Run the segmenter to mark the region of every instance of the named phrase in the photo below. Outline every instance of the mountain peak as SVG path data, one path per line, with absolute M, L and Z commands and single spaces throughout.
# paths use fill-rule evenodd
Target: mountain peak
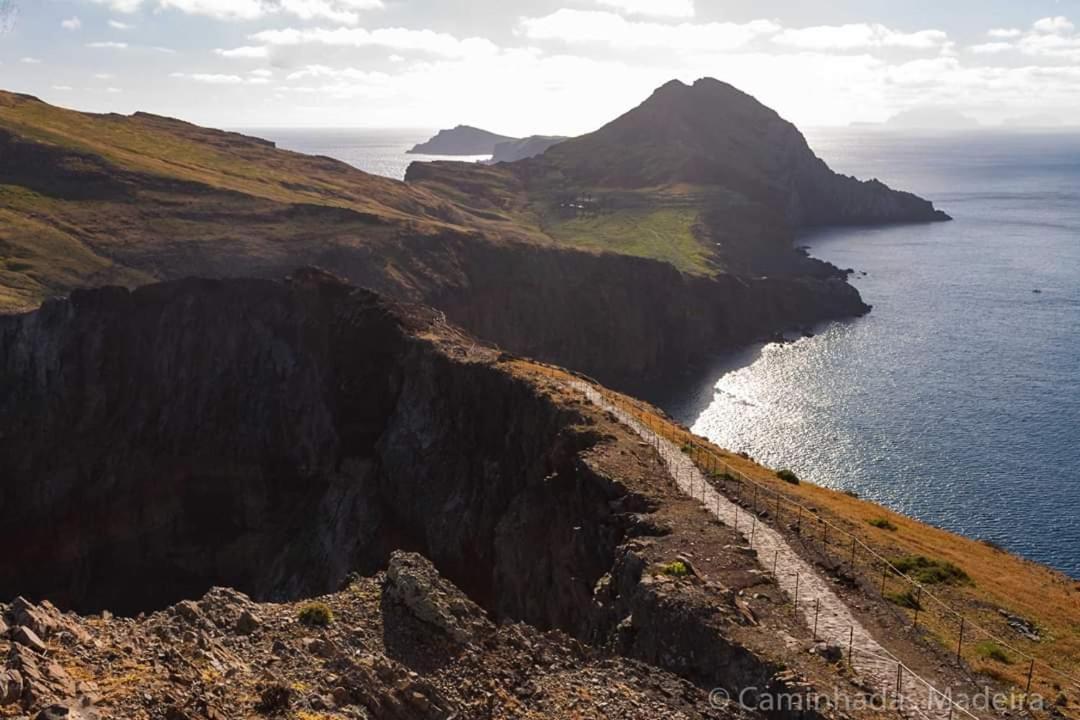
M 841 223 L 866 223 L 946 219 L 925 201 L 905 193 L 896 193 L 880 183 L 864 183 L 835 174 L 815 155 L 798 128 L 752 96 L 727 83 L 709 77 L 697 79 L 691 86 L 674 79 L 654 91 L 643 103 L 593 133 L 554 146 L 543 157 L 559 167 L 569 182 L 596 187 L 643 189 L 677 185 L 692 185 L 721 188 L 781 212 L 792 226 Z

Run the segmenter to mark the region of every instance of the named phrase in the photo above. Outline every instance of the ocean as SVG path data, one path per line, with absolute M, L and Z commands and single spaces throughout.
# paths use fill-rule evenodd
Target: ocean
M 436 130 L 399 129 L 377 129 L 361 130 L 339 129 L 241 129 L 242 133 L 274 141 L 281 148 L 307 154 L 328 156 L 350 164 L 367 172 L 403 181 L 408 166 L 411 162 L 441 160 L 476 161 L 487 159 L 491 156 L 459 156 L 449 157 L 406 153 L 410 148 L 429 139 L 435 134 Z
M 926 196 L 956 219 L 951 223 L 873 228 L 848 228 L 814 232 L 800 240 L 816 256 L 857 271 L 851 280 L 874 309 L 867 317 L 820 327 L 812 338 L 753 347 L 720 359 L 707 371 L 652 398 L 697 432 L 775 467 L 787 467 L 811 482 L 855 493 L 923 521 L 976 538 L 987 539 L 1080 579 L 1080 454 L 1080 134 L 993 132 L 901 135 L 862 129 L 821 129 L 805 133 L 816 152 L 837 171 L 884 182 Z M 288 149 L 337 157 L 362 169 L 400 179 L 410 161 L 428 158 L 404 155 L 404 150 L 434 134 L 424 131 L 254 130 Z

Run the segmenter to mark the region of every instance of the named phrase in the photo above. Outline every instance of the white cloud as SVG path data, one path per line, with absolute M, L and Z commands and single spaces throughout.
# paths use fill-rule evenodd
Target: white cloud
M 269 53 L 269 48 L 265 46 L 244 46 L 231 49 L 216 49 L 214 53 L 225 58 L 242 59 L 260 59 L 268 57 Z
M 1023 30 L 1012 28 L 998 28 L 996 29 L 992 29 L 986 34 L 990 37 L 996 39 L 1014 39 L 1023 35 Z
M 1033 25 L 1033 29 L 1037 32 L 1041 33 L 1062 34 L 1072 33 L 1075 29 L 1074 24 L 1065 17 L 1061 16 L 1040 19 Z
M 292 81 L 313 78 L 356 81 L 361 82 L 383 82 L 391 78 L 386 73 L 365 71 L 350 67 L 342 68 L 333 68 L 322 65 L 311 65 L 287 75 L 287 80 Z
M 97 73 L 93 75 L 94 79 L 105 81 L 114 79 L 115 75 L 108 73 Z
M 820 26 L 797 29 L 786 29 L 774 36 L 773 41 L 778 44 L 802 49 L 851 51 L 878 48 L 901 48 L 915 50 L 928 50 L 942 48 L 948 43 L 948 34 L 939 30 L 925 30 L 909 33 L 894 30 L 880 24 L 848 24 L 837 26 Z
M 599 44 L 625 49 L 648 48 L 666 48 L 682 51 L 730 50 L 740 48 L 759 38 L 778 32 L 782 28 L 771 21 L 757 20 L 741 24 L 728 22 L 667 24 L 632 21 L 611 12 L 573 10 L 564 8 L 546 16 L 537 18 L 522 18 L 519 29 L 526 37 L 536 40 L 558 40 L 574 44 Z
M 61 27 L 66 30 L 73 31 L 81 29 L 82 25 L 81 19 L 77 17 L 73 17 L 62 21 L 61 22 Z
M 117 12 L 132 14 L 144 6 L 160 10 L 175 10 L 189 14 L 205 16 L 221 20 L 252 20 L 280 13 L 290 14 L 305 20 L 322 19 L 349 25 L 356 25 L 361 19 L 361 12 L 384 8 L 384 0 L 89 0 L 97 4 L 106 6 Z M 124 23 L 109 24 L 118 29 L 128 29 Z
M 200 83 L 215 85 L 239 85 L 243 84 L 256 85 L 263 85 L 269 83 L 269 78 L 257 75 L 245 78 L 241 76 L 233 74 L 199 73 L 172 72 L 169 77 L 180 79 L 184 79 Z
M 491 41 L 481 38 L 471 38 L 459 39 L 454 36 L 429 30 L 415 30 L 403 28 L 384 28 L 372 30 L 340 27 L 335 29 L 326 28 L 267 30 L 250 35 L 251 40 L 273 46 L 321 45 L 351 47 L 377 46 L 403 50 L 421 51 L 445 57 L 490 56 L 499 50 Z
M 357 24 L 360 20 L 360 15 L 357 11 L 380 9 L 384 7 L 382 0 L 281 0 L 281 6 L 283 10 L 305 20 L 322 19 L 352 25 Z
M 127 43 L 123 42 L 107 41 L 100 41 L 96 42 L 87 43 L 87 48 L 102 49 L 126 49 L 129 47 Z
M 668 17 L 694 17 L 695 11 L 693 0 L 596 0 L 599 4 L 634 14 Z
M 108 87 L 104 89 L 108 93 L 115 94 L 120 93 L 123 91 L 119 88 L 115 87 Z
M 135 28 L 132 24 L 125 23 L 111 18 L 108 22 L 109 27 L 118 30 L 126 31 Z
M 242 84 L 245 80 L 238 75 L 224 74 L 198 73 L 187 73 L 175 72 L 170 74 L 170 77 L 180 79 L 186 79 L 209 84 Z
M 104 5 L 115 11 L 128 14 L 136 12 L 141 5 L 143 0 L 92 0 L 95 4 Z
M 70 86 L 64 85 L 52 85 L 52 90 L 63 91 L 70 91 L 74 89 Z
M 20 63 L 25 64 L 41 64 L 41 60 L 37 58 L 27 56 L 20 59 Z
M 269 69 L 263 68 L 252 70 L 248 74 L 258 77 L 267 78 L 273 77 L 273 71 Z
M 263 16 L 266 12 L 266 5 L 260 0 L 159 0 L 159 6 L 163 9 L 175 9 L 188 14 L 202 15 L 223 20 L 252 20 Z
M 1011 42 L 1000 41 L 976 45 L 970 48 L 973 53 L 985 55 L 1017 51 L 1031 57 L 1043 58 L 1058 61 L 1080 62 L 1080 34 L 1076 33 L 1074 24 L 1066 18 L 1059 16 L 1037 20 L 1029 31 L 990 31 L 992 35 Z
M 970 49 L 973 53 L 986 55 L 991 54 L 998 54 L 1014 50 L 1015 46 L 1011 43 L 1005 42 L 991 42 L 972 46 Z

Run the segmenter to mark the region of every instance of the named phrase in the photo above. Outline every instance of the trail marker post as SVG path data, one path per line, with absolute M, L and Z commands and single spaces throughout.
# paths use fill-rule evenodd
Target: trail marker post
M 818 623 L 820 607 L 820 598 L 815 598 L 815 610 L 813 630 L 813 641 L 817 643 L 818 637 Z

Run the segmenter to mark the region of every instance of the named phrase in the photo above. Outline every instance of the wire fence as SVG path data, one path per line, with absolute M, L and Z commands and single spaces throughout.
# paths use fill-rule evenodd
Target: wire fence
M 699 471 L 691 476 L 690 494 L 705 503 L 711 489 L 717 505 L 721 494 L 735 505 L 734 529 L 746 534 L 753 549 L 759 522 L 770 519 L 774 531 L 800 542 L 806 550 L 819 553 L 837 574 L 844 574 L 859 587 L 911 613 L 912 627 L 930 626 L 955 639 L 955 663 L 961 667 L 965 660 L 979 660 L 987 650 L 986 643 L 1021 660 L 1026 664 L 1020 703 L 1028 703 L 1035 688 L 1058 691 L 1064 681 L 1080 691 L 1080 679 L 1022 650 L 947 603 L 853 533 L 819 515 L 817 511 L 746 475 L 720 457 L 717 450 L 697 440 L 691 432 L 659 417 L 635 401 L 589 382 L 588 387 L 655 436 L 657 447 L 661 438 L 678 446 Z M 883 656 L 860 649 L 855 642 L 855 626 L 850 627 L 848 638 L 823 638 L 818 635 L 819 598 L 799 598 L 799 577 L 791 594 L 793 612 L 803 614 L 813 628 L 814 639 L 846 650 L 846 664 L 853 669 L 871 670 L 880 679 L 885 669 L 896 678 L 893 700 L 904 704 L 905 683 L 921 688 L 922 702 L 908 703 L 904 709 L 929 720 L 963 715 L 973 719 L 977 717 L 888 652 Z M 566 379 L 561 370 L 545 369 L 554 379 Z M 879 696 L 887 699 L 887 690 Z

